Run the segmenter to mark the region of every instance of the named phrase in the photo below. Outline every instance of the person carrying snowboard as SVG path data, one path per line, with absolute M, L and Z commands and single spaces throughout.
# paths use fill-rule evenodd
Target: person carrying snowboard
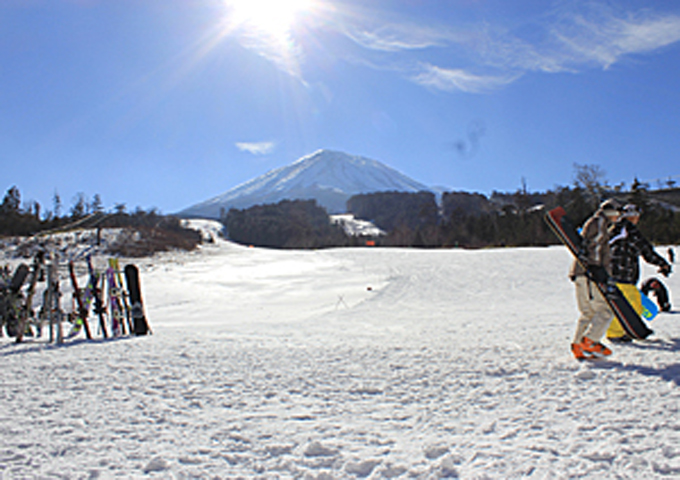
M 571 347 L 572 352 L 576 359 L 580 360 L 593 357 L 602 357 L 611 355 L 612 351 L 600 342 L 609 326 L 612 316 L 612 312 L 607 302 L 592 280 L 601 280 L 611 273 L 611 255 L 609 243 L 609 229 L 617 220 L 620 214 L 620 205 L 615 199 L 610 199 L 603 202 L 598 209 L 585 223 L 581 232 L 582 240 L 582 250 L 579 255 L 581 261 L 574 260 L 569 274 L 575 286 L 577 305 L 580 313 Z M 581 262 L 588 266 L 587 270 L 582 266 Z
M 612 278 L 616 283 L 621 284 L 620 288 L 625 294 L 634 309 L 640 314 L 643 310 L 640 294 L 636 287 L 640 276 L 639 257 L 642 256 L 647 263 L 659 266 L 659 272 L 666 276 L 670 275 L 671 269 L 670 264 L 654 250 L 653 246 L 647 241 L 637 227 L 642 212 L 633 204 L 628 204 L 623 209 L 622 215 L 612 228 L 610 232 L 610 247 L 612 258 Z M 613 318 L 605 336 L 610 340 L 616 342 L 629 342 L 633 339 L 628 336 L 617 319 Z

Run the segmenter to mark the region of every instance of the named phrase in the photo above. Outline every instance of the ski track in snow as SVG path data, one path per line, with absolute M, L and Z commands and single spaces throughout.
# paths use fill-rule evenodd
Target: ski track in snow
M 165 254 L 140 262 L 143 295 L 154 336 L 91 341 L 73 340 L 58 348 L 40 341 L 18 345 L 1 338 L 0 478 L 309 478 L 463 478 L 470 479 L 545 478 L 680 478 L 680 314 L 661 314 L 653 323 L 658 341 L 615 346 L 611 361 L 580 363 L 572 359 L 569 346 L 577 315 L 572 284 L 565 277 L 571 258 L 563 247 L 472 251 L 453 250 L 347 249 L 307 252 L 248 249 L 221 241 L 197 252 Z M 675 276 L 665 280 L 672 293 L 680 291 L 680 282 Z M 654 271 L 644 266 L 645 278 Z

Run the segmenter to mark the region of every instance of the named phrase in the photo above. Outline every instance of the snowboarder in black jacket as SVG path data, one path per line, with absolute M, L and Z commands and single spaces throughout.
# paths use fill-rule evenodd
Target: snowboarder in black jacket
M 644 237 L 636 226 L 640 218 L 640 210 L 634 205 L 630 204 L 623 207 L 623 214 L 610 231 L 610 242 L 612 278 L 615 282 L 632 285 L 637 285 L 640 275 L 639 257 L 642 256 L 646 262 L 659 267 L 659 272 L 667 276 L 671 271 L 671 266 L 665 259 L 655 252 L 654 248 Z M 607 332 L 607 337 L 614 341 L 627 341 L 628 339 L 618 320 L 614 318 Z M 632 305 L 636 310 L 641 311 L 641 301 L 631 303 L 640 303 L 640 305 Z

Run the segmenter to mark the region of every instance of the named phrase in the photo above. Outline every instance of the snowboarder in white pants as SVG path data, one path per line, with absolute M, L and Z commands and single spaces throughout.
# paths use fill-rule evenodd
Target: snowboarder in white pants
M 612 319 L 612 313 L 606 301 L 591 278 L 604 277 L 611 274 L 611 256 L 608 229 L 618 218 L 620 214 L 620 205 L 615 200 L 611 199 L 602 203 L 597 211 L 584 224 L 581 235 L 583 239 L 583 250 L 581 254 L 581 261 L 574 261 L 570 273 L 570 277 L 575 282 L 577 305 L 581 314 L 578 320 L 574 337 L 571 347 L 574 357 L 580 360 L 592 357 L 600 357 L 611 355 L 611 350 L 600 343 Z M 582 263 L 588 266 L 587 270 L 583 267 Z

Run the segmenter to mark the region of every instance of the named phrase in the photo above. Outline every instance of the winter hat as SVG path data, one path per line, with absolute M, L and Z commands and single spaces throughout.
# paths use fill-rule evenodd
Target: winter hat
M 629 217 L 640 216 L 641 212 L 636 205 L 632 204 L 628 204 L 623 207 L 623 212 L 622 216 L 625 217 Z
M 610 216 L 619 215 L 621 207 L 619 203 L 614 199 L 608 199 L 600 204 L 599 208 L 605 215 Z

